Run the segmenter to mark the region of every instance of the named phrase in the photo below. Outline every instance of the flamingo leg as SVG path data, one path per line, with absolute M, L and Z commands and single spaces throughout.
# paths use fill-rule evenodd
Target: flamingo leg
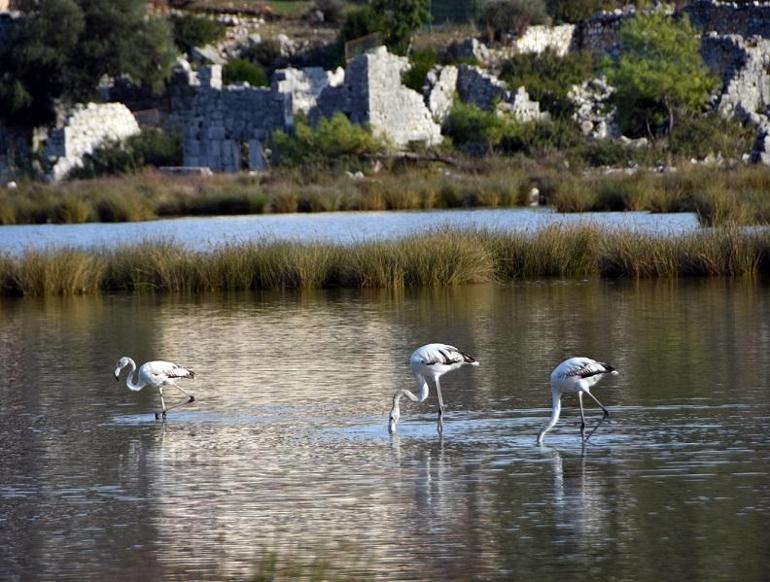
M 587 393 L 597 404 L 603 411 L 604 415 L 604 417 L 606 417 L 611 416 L 609 412 L 598 400 L 591 392 L 587 392 Z
M 439 379 L 437 376 L 435 380 L 438 402 L 439 406 L 438 411 L 437 430 L 439 434 L 443 434 L 443 422 L 444 404 Z
M 195 396 L 190 393 L 187 392 L 176 384 L 172 384 L 173 387 L 180 391 L 188 397 L 188 403 L 191 403 L 195 401 Z
M 165 404 L 165 402 L 163 396 L 163 388 L 159 386 L 159 391 L 161 403 L 161 415 L 163 419 L 165 419 L 167 410 Z M 156 421 L 159 417 L 158 413 L 157 412 L 155 415 Z
M 585 442 L 585 421 L 582 395 L 583 395 L 582 391 L 578 392 L 581 420 L 580 429 L 581 439 Z

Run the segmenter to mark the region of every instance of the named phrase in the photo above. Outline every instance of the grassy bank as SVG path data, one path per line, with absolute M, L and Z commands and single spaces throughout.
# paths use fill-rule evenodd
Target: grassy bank
M 495 159 L 465 165 L 460 169 L 429 165 L 386 169 L 363 179 L 353 179 L 344 174 L 307 174 L 299 172 L 262 176 L 230 176 L 170 178 L 156 173 L 147 173 L 119 178 L 67 182 L 59 185 L 23 184 L 16 190 L 0 190 L 0 224 L 111 222 L 138 221 L 177 216 L 366 210 L 436 209 L 470 207 L 510 207 L 526 205 L 530 189 L 536 186 L 547 204 L 562 212 L 645 210 L 656 212 L 697 212 L 702 225 L 725 225 L 770 224 L 770 171 L 761 167 L 741 167 L 730 170 L 698 167 L 663 174 L 641 171 L 630 174 L 582 174 Z
M 439 231 L 396 241 L 374 242 L 347 245 L 268 242 L 229 245 L 210 252 L 188 251 L 174 244 L 161 242 L 143 243 L 110 251 L 53 250 L 29 252 L 20 257 L 0 256 L 0 291 L 6 295 L 63 295 L 117 291 L 140 292 L 197 292 L 262 289 L 342 287 L 397 288 L 419 286 L 444 286 L 545 277 L 621 277 L 738 276 L 770 273 L 770 233 L 748 233 L 733 229 L 711 230 L 689 235 L 661 237 L 631 232 L 606 231 L 592 226 L 548 228 L 535 234 L 505 234 L 482 231 Z

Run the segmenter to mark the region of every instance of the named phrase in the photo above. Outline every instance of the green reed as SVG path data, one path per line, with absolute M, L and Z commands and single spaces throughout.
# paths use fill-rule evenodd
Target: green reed
M 492 231 L 443 229 L 398 240 L 344 244 L 271 241 L 231 244 L 208 251 L 192 251 L 167 241 L 149 241 L 112 250 L 57 250 L 29 251 L 18 257 L 0 255 L 0 289 L 3 294 L 28 295 L 67 295 L 100 292 L 197 292 L 270 289 L 438 287 L 550 277 L 573 278 L 597 277 L 614 278 L 645 278 L 699 276 L 748 276 L 770 273 L 770 233 L 728 228 L 708 230 L 682 235 L 660 236 L 636 232 L 607 230 L 591 225 L 554 226 L 532 233 L 501 233 Z

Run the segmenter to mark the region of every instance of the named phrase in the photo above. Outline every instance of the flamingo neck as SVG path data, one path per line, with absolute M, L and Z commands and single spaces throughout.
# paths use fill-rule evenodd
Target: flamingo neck
M 140 383 L 139 380 L 138 375 L 135 383 L 134 378 L 134 374 L 136 370 L 137 366 L 133 359 L 129 358 L 128 361 L 129 372 L 126 378 L 126 385 L 130 390 L 134 391 L 138 391 L 142 389 L 145 385 L 145 383 Z
M 542 444 L 545 434 L 557 423 L 560 416 L 561 406 L 561 395 L 558 390 L 552 389 L 552 414 L 550 419 L 543 427 L 538 434 L 537 443 Z

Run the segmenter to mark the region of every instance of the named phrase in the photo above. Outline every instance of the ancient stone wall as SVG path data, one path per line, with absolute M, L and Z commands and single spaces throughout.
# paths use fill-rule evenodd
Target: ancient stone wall
M 327 87 L 321 94 L 315 109 L 311 111 L 311 121 L 316 122 L 322 117 L 329 117 L 338 111 L 344 112 L 353 123 L 368 124 L 375 134 L 384 135 L 397 145 L 402 146 L 414 141 L 421 141 L 433 146 L 442 140 L 439 126 L 433 119 L 420 94 L 401 83 L 401 74 L 410 67 L 407 59 L 388 53 L 384 46 L 352 59 L 345 71 L 345 79 L 343 85 Z
M 317 100 L 323 90 L 328 86 L 336 87 L 343 83 L 345 74 L 343 68 L 338 68 L 334 71 L 327 71 L 319 67 L 310 67 L 302 69 L 290 68 L 276 70 L 273 76 L 272 89 L 276 92 L 292 94 L 293 113 L 300 113 L 308 114 L 316 105 Z
M 770 2 L 748 2 L 744 3 L 724 2 L 718 2 L 714 0 L 696 0 L 683 9 L 683 13 L 687 14 L 693 24 L 704 32 L 716 32 L 722 35 L 735 34 L 749 37 L 755 35 L 765 38 L 770 38 Z
M 188 85 L 176 91 L 171 107 L 178 114 L 183 130 L 183 149 L 184 165 L 210 167 L 213 171 L 236 172 L 245 167 L 252 169 L 263 169 L 265 165 L 262 144 L 273 131 L 293 128 L 292 98 L 290 93 L 280 93 L 268 88 L 255 88 L 244 85 L 222 86 L 221 67 L 214 65 L 190 74 Z
M 89 103 L 85 105 L 78 105 L 68 114 L 59 127 L 49 131 L 45 152 L 46 156 L 52 165 L 50 175 L 53 180 L 61 180 L 73 169 L 82 166 L 84 157 L 92 152 L 107 140 L 122 140 L 132 135 L 139 133 L 140 129 L 132 113 L 125 105 L 118 103 L 101 104 Z
M 730 117 L 734 116 L 743 121 L 748 121 L 756 125 L 760 124 L 760 117 L 765 111 L 770 102 L 770 41 L 759 37 L 746 39 L 737 35 L 721 35 L 710 33 L 702 38 L 701 51 L 703 59 L 713 72 L 722 78 L 723 86 L 719 98 L 718 109 L 723 116 Z
M 509 89 L 506 83 L 489 73 L 477 67 L 465 65 L 461 65 L 458 70 L 456 90 L 458 95 L 463 102 L 472 104 L 481 109 L 489 111 L 497 109 L 507 111 L 522 121 L 529 121 L 548 118 L 548 114 L 540 111 L 539 102 L 530 100 L 529 96 L 524 87 L 519 87 L 514 93 Z

